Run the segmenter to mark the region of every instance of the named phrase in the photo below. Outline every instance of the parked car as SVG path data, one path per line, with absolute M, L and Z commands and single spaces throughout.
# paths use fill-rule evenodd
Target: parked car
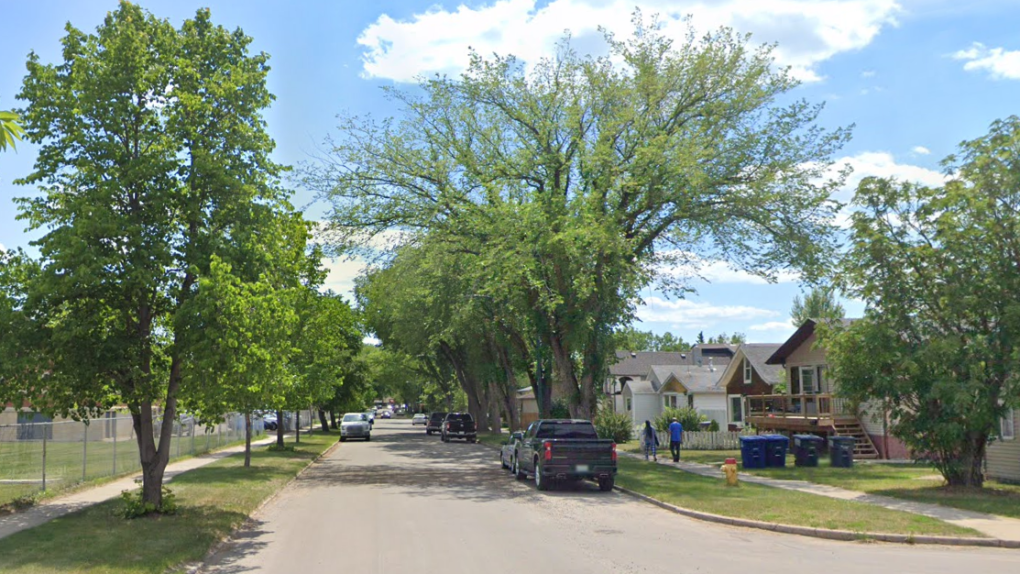
M 448 442 L 452 439 L 463 439 L 469 442 L 476 442 L 476 425 L 472 416 L 468 413 L 450 413 L 445 417 L 441 433 L 441 438 L 443 442 Z
M 517 447 L 517 443 L 522 439 L 524 432 L 518 431 L 510 434 L 507 440 L 501 445 L 500 457 L 501 467 L 506 470 L 512 470 L 514 465 L 514 454 Z
M 443 412 L 432 412 L 429 418 L 426 427 L 426 434 L 431 435 L 434 433 L 440 433 L 446 416 L 449 413 Z
M 389 419 L 392 418 L 392 412 L 388 410 L 384 410 L 381 415 L 381 418 L 385 419 Z
M 617 454 L 615 442 L 610 439 L 600 439 L 592 423 L 585 420 L 538 420 L 531 424 L 520 441 L 514 455 L 514 473 L 519 480 L 533 474 L 537 490 L 547 490 L 554 481 L 592 479 L 597 481 L 601 491 L 612 491 L 617 473 Z
M 344 442 L 349 438 L 363 438 L 367 441 L 371 440 L 371 426 L 368 416 L 364 413 L 348 413 L 343 416 L 341 423 L 341 434 L 340 441 Z
M 428 418 L 425 414 L 421 413 L 416 413 L 418 414 L 413 415 L 411 422 L 412 426 L 417 425 L 421 425 L 425 426 L 428 422 Z
M 279 425 L 277 415 L 274 413 L 267 413 L 262 416 L 264 430 L 268 430 L 273 431 L 277 430 Z

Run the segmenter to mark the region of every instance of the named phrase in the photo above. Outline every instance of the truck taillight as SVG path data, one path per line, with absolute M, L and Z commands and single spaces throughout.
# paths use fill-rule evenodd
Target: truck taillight
M 448 421 L 445 426 L 446 430 L 450 431 L 449 430 L 451 429 L 451 425 Z
M 544 460 L 549 462 L 552 458 L 552 444 L 549 442 L 543 442 L 544 454 Z
M 613 462 L 617 462 L 617 446 L 614 442 L 611 446 L 612 447 L 611 452 L 611 458 Z

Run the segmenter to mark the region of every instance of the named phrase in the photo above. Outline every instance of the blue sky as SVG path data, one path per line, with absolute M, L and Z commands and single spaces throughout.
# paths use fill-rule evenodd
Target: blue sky
M 380 86 L 408 84 L 417 74 L 454 73 L 463 65 L 469 44 L 484 53 L 513 53 L 526 60 L 541 57 L 568 27 L 581 48 L 598 49 L 598 25 L 626 35 L 633 8 L 662 15 L 668 30 L 679 30 L 678 18 L 691 13 L 696 27 L 732 26 L 762 42 L 777 42 L 779 63 L 790 65 L 804 82 L 794 95 L 827 103 L 821 124 L 831 127 L 855 124 L 854 138 L 838 157 L 855 171 L 839 198 L 848 199 L 852 184 L 868 174 L 939 183 L 939 161 L 961 141 L 981 136 L 993 120 L 1019 112 L 1020 92 L 1020 2 L 1013 0 L 642 0 L 357 1 L 177 0 L 140 2 L 146 9 L 177 24 L 201 7 L 211 7 L 214 22 L 230 28 L 240 27 L 254 39 L 253 48 L 271 54 L 270 89 L 278 98 L 266 117 L 277 144 L 276 160 L 291 165 L 310 159 L 333 128 L 338 111 L 385 116 L 396 112 L 383 99 Z M 790 303 L 801 287 L 791 275 L 772 285 L 731 269 L 723 262 L 708 262 L 698 294 L 677 302 L 646 288 L 638 328 L 672 332 L 690 340 L 698 333 L 743 332 L 754 342 L 781 342 L 793 331 L 787 320 Z M 5 31 L 0 37 L 0 109 L 15 107 L 27 53 L 34 50 L 44 62 L 57 62 L 65 22 L 91 32 L 116 5 L 114 0 L 39 0 L 5 3 Z M 36 148 L 22 143 L 16 153 L 0 154 L 0 246 L 27 247 L 32 238 L 16 218 L 12 198 L 32 194 L 32 189 L 10 185 L 12 180 L 30 172 Z M 331 262 L 330 287 L 345 292 L 361 265 L 351 261 Z M 299 188 L 294 198 L 312 220 L 320 217 L 325 209 Z M 846 301 L 848 315 L 860 314 L 860 302 Z

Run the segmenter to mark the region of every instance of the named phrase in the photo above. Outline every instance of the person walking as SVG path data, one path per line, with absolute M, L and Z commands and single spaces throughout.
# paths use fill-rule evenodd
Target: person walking
M 651 425 L 650 421 L 646 420 L 645 425 L 642 431 L 642 442 L 646 461 L 648 460 L 650 453 L 653 458 L 653 460 L 657 462 L 657 447 L 659 442 L 655 430 Z
M 677 418 L 673 418 L 671 424 L 669 425 L 670 441 L 670 449 L 674 463 L 679 462 L 683 433 L 683 429 L 682 425 Z

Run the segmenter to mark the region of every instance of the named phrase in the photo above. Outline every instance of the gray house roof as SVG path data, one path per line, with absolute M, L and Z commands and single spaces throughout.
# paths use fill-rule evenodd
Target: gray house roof
M 720 367 L 704 365 L 700 366 L 682 367 L 675 370 L 674 374 L 681 384 L 683 384 L 692 394 L 696 393 L 701 394 L 710 394 L 725 393 L 725 388 L 718 385 L 722 375 L 725 369 Z
M 616 351 L 617 362 L 609 367 L 610 374 L 615 377 L 627 376 L 632 377 L 646 377 L 652 365 L 678 365 L 683 364 L 684 360 L 679 352 L 638 352 L 632 353 L 624 351 Z
M 626 387 L 630 389 L 632 394 L 656 394 L 657 390 L 650 381 L 644 380 L 633 380 L 626 383 Z
M 773 365 L 765 363 L 781 346 L 780 344 L 742 344 L 737 352 L 742 354 L 751 364 L 753 369 L 760 375 L 764 382 L 770 385 L 774 385 L 783 381 L 784 370 L 781 365 Z

